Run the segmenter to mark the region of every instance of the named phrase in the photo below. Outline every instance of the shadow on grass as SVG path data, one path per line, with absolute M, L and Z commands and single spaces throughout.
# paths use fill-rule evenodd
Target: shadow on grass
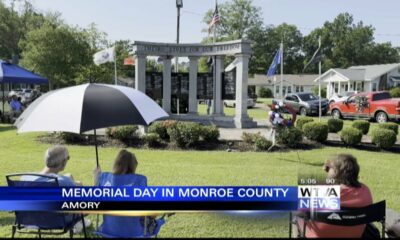
M 17 128 L 11 125 L 7 125 L 5 126 L 0 126 L 0 132 L 4 132 L 12 130 L 14 130 Z

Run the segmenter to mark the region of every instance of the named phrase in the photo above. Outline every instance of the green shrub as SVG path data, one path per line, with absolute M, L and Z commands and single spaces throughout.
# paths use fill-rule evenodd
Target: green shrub
M 302 142 L 303 138 L 303 132 L 299 129 L 295 127 L 278 127 L 276 131 L 276 139 L 277 143 L 286 145 L 290 147 L 295 147 L 300 143 Z
M 61 133 L 57 134 L 57 137 L 63 140 L 64 142 L 69 143 L 75 143 L 82 142 L 84 140 L 84 136 L 80 135 L 80 134 L 65 132 L 59 132 Z
M 255 150 L 258 151 L 268 150 L 272 145 L 272 142 L 268 140 L 258 132 L 259 133 L 249 133 L 243 132 L 242 138 L 244 142 L 253 145 Z
M 261 98 L 273 98 L 273 94 L 271 90 L 269 88 L 261 87 L 259 90 L 258 96 Z
M 304 136 L 310 140 L 320 142 L 324 142 L 327 140 L 328 134 L 328 125 L 324 123 L 316 122 L 310 122 L 303 125 L 303 130 Z
M 162 141 L 159 135 L 155 133 L 148 133 L 147 135 L 143 136 L 143 139 L 149 147 L 159 147 L 161 145 Z
M 202 129 L 201 125 L 197 123 L 189 122 L 178 122 L 178 123 L 171 126 L 167 128 L 168 135 L 170 136 L 170 140 L 178 146 L 183 148 L 186 147 L 192 147 L 199 143 L 200 140 L 200 136 Z
M 368 134 L 370 126 L 370 123 L 368 121 L 362 120 L 356 120 L 352 123 L 352 127 L 353 127 L 361 131 L 364 135 Z
M 259 134 L 256 134 L 254 138 L 255 149 L 258 151 L 268 150 L 272 145 L 272 142 L 268 140 L 264 137 Z
M 378 128 L 382 129 L 386 129 L 394 131 L 394 132 L 397 136 L 398 132 L 399 126 L 397 123 L 389 122 L 388 123 L 384 123 L 378 124 Z
M 218 139 L 220 135 L 219 129 L 215 126 L 202 126 L 201 135 L 202 139 L 206 142 L 218 142 Z
M 395 87 L 397 88 L 393 88 L 390 90 L 390 94 L 392 98 L 400 98 L 400 87 Z
M 243 132 L 242 136 L 242 140 L 246 143 L 251 144 L 253 143 L 253 134 L 251 133 Z
M 343 120 L 339 119 L 335 119 L 331 118 L 332 119 L 329 119 L 327 123 L 328 125 L 328 129 L 330 133 L 336 133 L 340 132 L 343 128 L 343 124 L 344 124 Z
M 314 120 L 314 119 L 310 117 L 301 117 L 297 119 L 296 123 L 296 127 L 301 130 L 302 130 L 303 125 L 307 123 L 315 121 Z
M 150 133 L 154 133 L 158 134 L 161 139 L 168 141 L 170 137 L 169 137 L 167 129 L 172 126 L 177 124 L 177 121 L 173 120 L 167 120 L 165 121 L 158 121 L 153 123 L 149 126 L 148 131 Z
M 391 147 L 396 143 L 397 139 L 395 132 L 391 130 L 387 129 L 374 129 L 371 134 L 372 139 L 372 143 L 376 145 L 378 147 L 382 149 L 386 149 Z
M 346 127 L 348 128 L 344 128 L 340 133 L 340 137 L 343 142 L 347 145 L 352 146 L 359 145 L 357 144 L 361 143 L 362 137 L 362 133 L 359 129 L 352 127 Z
M 134 125 L 125 125 L 127 126 L 123 126 L 108 128 L 106 131 L 107 136 L 113 139 L 117 139 L 122 141 L 134 138 L 137 138 L 138 136 L 137 134 L 138 126 Z

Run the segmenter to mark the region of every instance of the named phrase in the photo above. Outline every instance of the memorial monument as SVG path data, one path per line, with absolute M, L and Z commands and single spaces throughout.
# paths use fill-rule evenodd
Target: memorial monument
M 140 91 L 146 92 L 146 56 L 158 56 L 162 58 L 163 65 L 162 82 L 162 99 L 162 106 L 165 111 L 170 113 L 172 118 L 182 120 L 205 122 L 210 122 L 220 126 L 242 128 L 250 128 L 258 125 L 247 115 L 248 81 L 248 71 L 249 59 L 252 52 L 250 44 L 252 42 L 245 40 L 234 40 L 236 41 L 221 42 L 210 44 L 184 44 L 162 43 L 135 41 L 133 45 L 133 54 L 135 58 L 135 88 Z M 171 114 L 171 106 L 172 84 L 171 59 L 174 57 L 189 57 L 188 92 L 188 113 L 181 115 Z M 198 62 L 199 58 L 204 56 L 209 57 L 215 56 L 213 83 L 216 87 L 202 84 L 198 79 Z M 223 58 L 227 55 L 235 56 L 237 61 L 235 79 L 234 83 L 227 83 L 223 87 L 223 78 L 224 74 Z M 202 116 L 198 115 L 198 95 L 210 93 L 211 90 L 214 105 L 214 110 L 212 116 Z M 233 88 L 234 85 L 235 113 L 234 117 L 228 117 L 224 115 L 223 107 L 223 92 Z M 161 84 L 159 77 L 157 83 Z M 198 86 L 203 89 L 198 90 Z M 153 83 L 148 85 L 157 85 Z

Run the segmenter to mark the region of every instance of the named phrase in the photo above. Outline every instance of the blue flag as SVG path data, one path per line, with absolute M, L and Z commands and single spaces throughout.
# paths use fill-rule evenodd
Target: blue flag
M 275 73 L 279 64 L 281 63 L 281 59 L 282 55 L 281 50 L 280 48 L 276 53 L 272 63 L 267 73 L 268 78 L 270 76 L 276 75 L 275 74 Z

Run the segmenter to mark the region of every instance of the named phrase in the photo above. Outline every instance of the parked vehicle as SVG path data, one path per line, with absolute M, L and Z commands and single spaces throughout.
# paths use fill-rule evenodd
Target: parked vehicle
M 234 100 L 224 100 L 224 106 L 227 107 L 234 107 L 232 108 L 236 107 L 236 101 Z M 256 103 L 252 98 L 248 97 L 247 102 L 247 108 L 251 108 L 255 106 Z
M 303 116 L 310 115 L 318 115 L 319 113 L 319 97 L 316 96 L 312 93 L 296 93 L 294 94 L 290 94 L 286 95 L 283 101 L 283 103 L 290 106 L 297 111 L 297 113 Z M 326 114 L 328 110 L 328 100 L 326 99 L 321 99 L 321 109 L 322 115 L 326 115 Z M 272 101 L 276 103 L 280 101 L 281 100 L 274 100 Z
M 357 94 L 357 92 L 347 92 L 344 94 L 337 94 L 335 93 L 329 100 L 329 105 L 330 105 L 335 102 L 342 101 L 355 94 Z
M 380 123 L 384 123 L 390 120 L 400 120 L 400 98 L 391 98 L 389 92 L 373 92 L 361 93 L 353 95 L 342 101 L 333 103 L 331 106 L 331 114 L 333 118 L 346 118 L 361 119 L 359 118 L 367 119 L 371 119 L 375 120 Z

